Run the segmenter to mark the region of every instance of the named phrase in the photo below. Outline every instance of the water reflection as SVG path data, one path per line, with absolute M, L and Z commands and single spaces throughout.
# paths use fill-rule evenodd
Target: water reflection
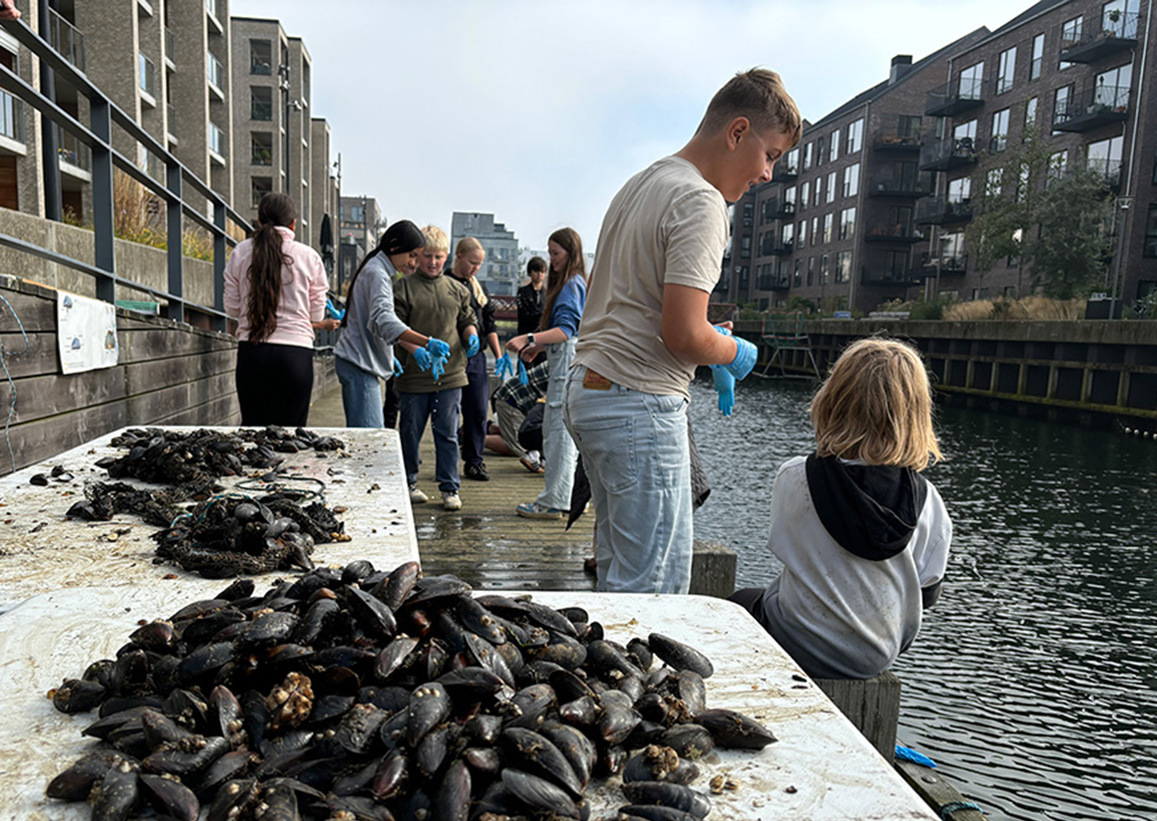
M 928 471 L 955 521 L 955 537 L 944 597 L 929 617 L 917 643 L 893 668 L 904 681 L 901 735 L 906 743 L 938 759 L 947 777 L 993 819 L 1112 819 L 1157 817 L 1157 655 L 1151 644 L 1157 628 L 1157 498 L 1157 442 L 1008 416 L 942 408 L 938 420 L 946 461 Z M 730 544 L 739 552 L 739 585 L 763 584 L 780 570 L 766 546 L 770 487 L 780 462 L 813 447 L 807 412 L 813 385 L 749 380 L 738 385 L 736 417 L 719 417 L 709 383 L 693 384 L 692 418 L 714 494 L 696 516 L 696 535 Z

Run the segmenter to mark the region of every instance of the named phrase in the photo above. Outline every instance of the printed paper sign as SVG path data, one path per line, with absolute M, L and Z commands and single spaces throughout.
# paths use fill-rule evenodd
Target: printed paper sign
M 118 363 L 119 349 L 117 334 L 115 305 L 103 301 L 62 292 L 57 292 L 57 333 L 62 374 L 70 374 L 114 366 Z

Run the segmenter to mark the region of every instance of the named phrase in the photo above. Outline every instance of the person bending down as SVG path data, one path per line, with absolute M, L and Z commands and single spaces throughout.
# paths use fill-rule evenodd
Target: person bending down
M 748 610 L 808 674 L 815 678 L 870 678 L 886 670 L 915 639 L 924 613 L 939 597 L 952 535 L 952 523 L 939 493 L 919 472 L 941 457 L 931 418 L 931 393 L 924 364 L 913 347 L 891 340 L 871 338 L 852 343 L 842 354 L 812 402 L 811 417 L 816 439 L 816 453 L 792 458 L 780 467 L 772 488 L 772 520 L 768 547 L 784 564 L 783 572 L 765 588 L 741 589 L 730 598 Z

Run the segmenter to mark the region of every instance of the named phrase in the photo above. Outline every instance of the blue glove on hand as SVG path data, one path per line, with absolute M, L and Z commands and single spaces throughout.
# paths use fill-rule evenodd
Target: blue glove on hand
M 434 356 L 439 356 L 444 359 L 448 359 L 450 355 L 450 347 L 446 342 L 436 338 L 430 338 L 426 344 L 424 349 Z
M 435 382 L 439 381 L 444 372 L 447 358 L 440 355 L 436 355 L 432 356 L 431 371 L 432 376 Z
M 724 366 L 736 380 L 741 381 L 752 371 L 756 363 L 758 354 L 757 346 L 743 338 L 732 336 L 737 344 L 736 356 L 730 364 Z
M 327 297 L 326 306 L 326 314 L 330 317 L 335 318 L 340 320 L 344 318 L 345 311 L 337 309 L 330 298 Z
M 501 357 L 497 358 L 495 372 L 499 378 L 504 380 L 508 377 L 514 375 L 514 367 L 510 359 L 508 352 L 504 352 Z
M 736 379 L 725 366 L 719 365 L 712 366 L 715 389 L 718 395 L 718 407 L 725 417 L 732 415 L 735 402 L 735 389 Z
M 399 358 L 395 356 L 393 366 L 393 374 L 395 378 L 403 375 L 404 371 Z
M 433 357 L 425 348 L 418 348 L 413 353 L 414 358 L 420 370 L 424 372 L 430 370 Z
M 528 373 L 524 363 L 521 358 L 519 358 L 518 365 L 518 372 L 520 385 L 524 386 L 528 384 Z
M 477 334 L 471 334 L 467 340 L 467 345 L 466 354 L 468 358 L 475 356 L 480 351 L 480 342 Z

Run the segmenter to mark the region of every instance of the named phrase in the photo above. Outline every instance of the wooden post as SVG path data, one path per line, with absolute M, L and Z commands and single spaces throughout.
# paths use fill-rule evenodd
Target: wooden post
M 816 684 L 882 755 L 889 761 L 893 759 L 895 748 L 900 704 L 901 680 L 889 671 L 885 671 L 872 679 L 815 679 Z
M 729 597 L 735 590 L 737 555 L 734 550 L 721 543 L 707 540 L 694 539 L 690 590 L 690 594 L 707 595 L 724 598 Z

